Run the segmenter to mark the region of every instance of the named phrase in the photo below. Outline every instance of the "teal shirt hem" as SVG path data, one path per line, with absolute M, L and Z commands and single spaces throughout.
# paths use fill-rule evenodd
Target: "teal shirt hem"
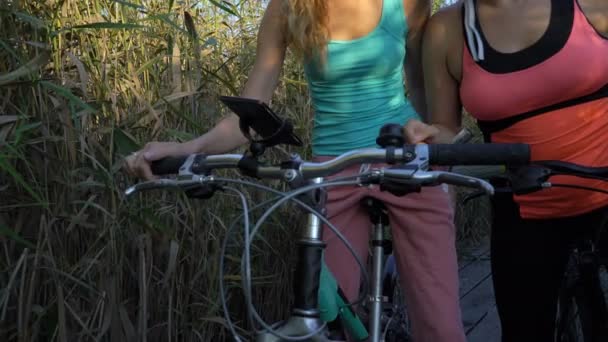
M 386 124 L 392 123 L 404 125 L 410 120 L 414 119 L 421 120 L 421 118 L 411 105 L 409 101 L 399 108 L 398 113 L 388 116 L 385 120 L 361 126 L 361 129 L 350 129 L 346 126 L 341 133 L 339 130 L 337 134 L 343 137 L 338 142 L 334 142 L 330 139 L 326 139 L 319 134 L 323 134 L 313 128 L 312 153 L 314 157 L 331 156 L 336 156 L 356 149 L 369 148 L 378 148 L 376 140 L 382 126 Z

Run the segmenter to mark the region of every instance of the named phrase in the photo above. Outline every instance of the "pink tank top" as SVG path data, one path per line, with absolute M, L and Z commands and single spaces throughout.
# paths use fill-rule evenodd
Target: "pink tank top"
M 460 95 L 464 107 L 477 121 L 487 141 L 511 143 L 518 142 L 531 144 L 532 160 L 561 160 L 589 166 L 608 166 L 608 39 L 602 37 L 588 21 L 576 0 L 552 0 L 551 19 L 546 32 L 535 44 L 518 52 L 504 54 L 493 49 L 486 41 L 477 19 L 475 25 L 484 46 L 484 59 L 477 62 L 473 59 L 466 40 L 464 46 Z M 523 218 L 547 218 L 577 215 L 608 205 L 608 196 L 597 192 L 557 187 L 527 195 L 515 197 Z M 565 176 L 552 177 L 551 182 L 579 185 L 608 190 L 608 184 L 601 181 Z

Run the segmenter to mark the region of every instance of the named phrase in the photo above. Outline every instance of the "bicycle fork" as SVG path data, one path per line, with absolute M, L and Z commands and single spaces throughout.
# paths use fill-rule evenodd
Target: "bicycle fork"
M 308 216 L 308 223 L 297 243 L 298 259 L 296 267 L 293 287 L 294 293 L 294 305 L 290 316 L 283 325 L 274 330 L 277 334 L 267 331 L 257 334 L 256 342 L 279 342 L 284 340 L 276 335 L 291 336 L 311 336 L 305 341 L 324 342 L 332 341 L 327 337 L 327 328 L 321 329 L 324 323 L 318 310 L 319 288 L 324 246 L 323 237 L 323 226 L 321 220 L 311 212 Z M 370 306 L 369 335 L 370 341 L 381 341 L 382 317 L 384 298 L 383 293 L 384 259 L 388 241 L 384 237 L 385 229 L 388 225 L 388 216 L 382 202 L 372 198 L 366 198 L 363 204 L 367 207 L 373 227 L 372 250 L 372 275 L 369 302 Z M 317 196 L 313 196 L 312 201 L 315 207 L 320 213 L 325 207 L 325 192 Z M 319 178 L 313 181 L 318 184 L 323 180 Z M 319 333 L 312 336 L 315 331 Z
M 581 284 L 577 290 L 577 296 L 589 309 L 581 313 L 583 320 L 583 328 L 585 336 L 585 341 L 605 341 L 608 337 L 608 312 L 606 306 L 606 301 L 599 276 L 600 262 L 595 245 L 590 242 L 583 243 L 578 252 L 579 275 Z
M 315 215 L 309 212 L 307 225 L 303 231 L 300 238 L 297 242 L 297 263 L 293 286 L 294 294 L 294 302 L 291 315 L 282 326 L 276 329 L 277 333 L 284 336 L 301 336 L 310 335 L 319 330 L 319 332 L 305 341 L 325 342 L 329 340 L 325 337 L 327 328 L 321 329 L 324 323 L 320 318 L 318 307 L 318 295 L 324 245 L 323 238 L 323 226 L 321 220 Z M 309 200 L 320 213 L 325 207 L 325 193 L 322 191 L 313 195 Z M 275 334 L 267 331 L 257 335 L 257 342 L 278 342 L 283 340 Z M 322 178 L 313 179 L 313 183 L 322 183 Z

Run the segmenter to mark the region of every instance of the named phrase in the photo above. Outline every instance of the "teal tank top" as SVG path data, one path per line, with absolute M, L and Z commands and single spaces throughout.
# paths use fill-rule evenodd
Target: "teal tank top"
M 303 65 L 314 110 L 312 142 L 312 151 L 314 156 L 334 156 L 356 148 L 377 147 L 375 140 L 381 127 L 387 123 L 405 124 L 408 119 L 420 118 L 405 96 L 403 69 L 405 58 L 407 26 L 402 0 L 383 0 L 382 14 L 378 25 L 368 34 L 360 38 L 346 41 L 332 40 L 328 42 L 325 65 L 321 66 L 318 60 L 312 59 Z

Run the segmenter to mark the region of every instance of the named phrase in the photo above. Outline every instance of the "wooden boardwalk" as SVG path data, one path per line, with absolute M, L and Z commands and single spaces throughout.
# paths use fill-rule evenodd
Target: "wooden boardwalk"
M 464 327 L 467 335 L 468 342 L 500 342 L 500 326 L 495 305 L 493 287 L 490 266 L 490 253 L 489 242 L 486 240 L 466 255 L 462 257 L 459 262 L 460 296 Z

